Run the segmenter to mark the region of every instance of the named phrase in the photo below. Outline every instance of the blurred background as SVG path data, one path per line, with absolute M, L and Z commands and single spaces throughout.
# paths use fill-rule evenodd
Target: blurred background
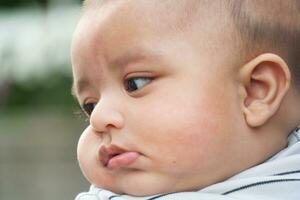
M 72 82 L 70 58 L 69 54 L 72 33 L 78 20 L 81 0 L 0 0 L 0 200 L 73 200 L 77 193 L 88 189 L 89 185 L 82 176 L 76 160 L 76 149 L 77 141 L 86 124 L 84 117 L 73 114 L 78 112 L 79 108 L 70 91 Z

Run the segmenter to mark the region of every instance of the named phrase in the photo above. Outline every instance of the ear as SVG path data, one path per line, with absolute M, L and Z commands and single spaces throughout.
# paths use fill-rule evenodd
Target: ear
M 284 60 L 280 57 L 274 54 L 267 53 L 260 55 L 249 62 L 241 68 L 239 76 L 240 80 L 240 87 L 242 104 L 242 108 L 245 118 L 247 124 L 251 127 L 257 127 L 262 125 L 268 121 L 277 111 L 283 99 L 289 88 L 290 84 L 290 71 L 287 65 Z

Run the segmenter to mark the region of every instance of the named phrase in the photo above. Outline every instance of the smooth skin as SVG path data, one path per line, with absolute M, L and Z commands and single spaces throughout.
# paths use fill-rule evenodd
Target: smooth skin
M 286 95 L 290 86 L 290 72 L 282 57 L 270 53 L 262 54 L 241 65 L 237 65 L 230 34 L 213 27 L 219 19 L 205 17 L 207 13 L 202 13 L 202 22 L 178 32 L 177 25 L 168 26 L 159 19 L 169 20 L 167 16 L 161 16 L 154 1 L 143 0 L 135 1 L 126 0 L 124 1 L 109 1 L 99 7 L 88 8 L 84 13 L 76 29 L 72 47 L 72 59 L 74 78 L 74 90 L 79 102 L 84 108 L 88 108 L 90 124 L 81 135 L 78 146 L 78 161 L 85 176 L 93 185 L 119 193 L 142 196 L 168 192 L 197 190 L 230 177 L 250 167 L 262 162 L 286 146 L 286 134 L 281 133 L 292 127 L 288 123 L 277 125 L 275 114 L 284 115 L 279 109 L 281 104 L 295 103 L 293 95 Z M 109 168 L 101 163 L 99 151 L 103 146 L 107 147 L 115 145 L 138 156 L 129 164 Z M 284 101 L 285 95 L 290 97 Z M 287 112 L 294 112 L 291 108 Z

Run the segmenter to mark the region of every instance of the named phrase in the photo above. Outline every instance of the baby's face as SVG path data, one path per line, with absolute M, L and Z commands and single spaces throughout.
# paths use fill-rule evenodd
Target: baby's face
M 174 191 L 195 190 L 222 180 L 251 165 L 246 159 L 248 145 L 244 143 L 248 137 L 241 133 L 245 126 L 239 108 L 240 103 L 237 98 L 235 81 L 228 55 L 221 47 L 216 47 L 216 40 L 222 36 L 206 26 L 202 31 L 177 31 L 164 23 L 150 1 L 112 1 L 99 8 L 89 8 L 82 17 L 75 33 L 72 50 L 72 57 L 74 77 L 74 87 L 79 102 L 90 114 L 90 124 L 83 132 L 78 145 L 78 159 L 83 173 L 92 184 L 115 192 L 141 196 Z M 203 26 L 209 24 L 203 19 Z

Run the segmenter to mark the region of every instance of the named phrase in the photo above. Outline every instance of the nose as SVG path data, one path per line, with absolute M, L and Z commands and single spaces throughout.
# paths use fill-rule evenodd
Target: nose
M 102 133 L 107 132 L 111 129 L 122 129 L 124 125 L 124 118 L 122 114 L 121 113 L 119 108 L 121 104 L 113 103 L 114 102 L 107 100 L 109 99 L 101 99 L 97 104 L 94 109 L 90 117 L 90 124 L 93 129 L 97 132 Z

